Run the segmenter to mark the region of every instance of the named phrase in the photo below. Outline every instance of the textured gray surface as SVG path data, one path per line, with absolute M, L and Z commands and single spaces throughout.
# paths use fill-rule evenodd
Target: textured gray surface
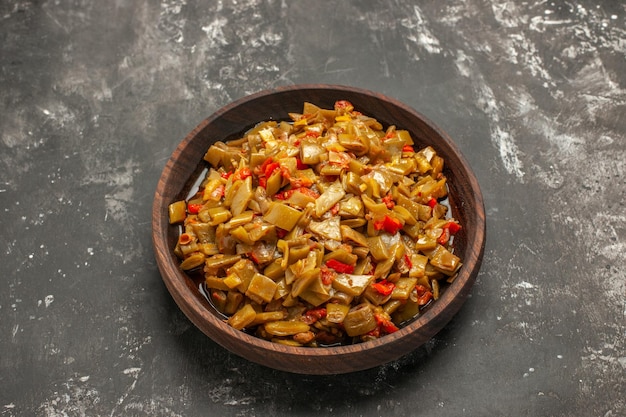
M 266 415 L 409 416 L 626 416 L 626 207 L 626 6 L 616 1 L 549 2 L 545 1 L 283 1 L 7 1 L 0 3 L 0 310 L 0 416 L 241 416 Z M 229 354 L 195 329 L 176 307 L 162 283 L 153 258 L 150 234 L 150 211 L 155 184 L 170 153 L 187 132 L 219 107 L 247 94 L 275 86 L 315 82 L 350 85 L 378 91 L 407 103 L 440 125 L 454 138 L 477 174 L 486 200 L 488 239 L 483 266 L 470 299 L 451 323 L 429 343 L 397 362 L 356 374 L 331 377 L 305 377 L 268 370 Z

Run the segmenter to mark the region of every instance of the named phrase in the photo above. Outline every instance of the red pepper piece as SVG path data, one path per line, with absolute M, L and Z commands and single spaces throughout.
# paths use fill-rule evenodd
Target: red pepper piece
M 279 168 L 280 167 L 279 163 L 275 162 L 268 163 L 265 167 L 263 172 L 266 178 L 269 178 L 275 170 Z
M 288 180 L 291 178 L 291 174 L 288 168 L 284 166 L 280 165 L 279 166 L 279 167 L 282 177 Z
M 297 189 L 297 191 L 303 194 L 313 198 L 316 199 L 320 197 L 320 194 L 313 190 L 307 187 L 301 187 Z
M 326 266 L 340 273 L 352 274 L 354 271 L 354 266 L 338 261 L 334 259 L 330 259 L 326 262 Z
M 273 161 L 272 157 L 268 157 L 268 158 L 264 160 L 261 164 L 261 165 L 256 166 L 254 169 L 256 175 L 261 176 L 265 174 L 265 170 L 268 164 L 272 163 Z
M 233 177 L 233 181 L 242 180 L 246 179 L 252 175 L 252 173 L 249 167 L 243 167 L 239 169 L 234 172 Z
M 203 204 L 189 203 L 187 209 L 190 214 L 197 214 L 200 210 Z
M 316 308 L 306 311 L 302 317 L 302 321 L 310 325 L 327 316 L 327 312 L 326 308 L 322 307 L 318 307 L 320 308 Z
M 321 273 L 321 280 L 324 285 L 331 285 L 334 280 L 336 276 L 335 272 L 324 265 L 322 265 L 320 269 Z
M 259 261 L 255 254 L 253 252 L 249 252 L 251 253 L 248 253 L 248 258 L 254 262 L 254 263 L 258 265 L 259 263 Z
M 220 175 L 222 178 L 227 179 L 233 174 L 233 171 L 227 171 L 229 172 L 225 172 Z
M 296 166 L 298 170 L 304 170 L 309 168 L 309 165 L 303 163 L 300 158 L 296 158 Z
M 444 225 L 443 228 L 442 233 L 438 239 L 438 243 L 442 244 L 440 245 L 445 245 L 449 240 L 451 236 L 452 235 L 456 234 L 461 228 L 459 224 L 452 221 L 451 221 Z
M 265 189 L 267 186 L 267 178 L 265 177 L 259 177 L 258 183 L 259 181 L 259 186 Z
M 290 183 L 292 187 L 297 188 L 307 188 L 312 187 L 313 183 L 311 179 L 305 176 L 299 176 L 296 178 L 289 178 Z
M 384 333 L 389 334 L 399 330 L 399 328 L 390 320 L 376 313 L 375 318 L 375 319 L 378 325 L 378 328 L 384 332 Z
M 427 304 L 433 297 L 433 295 L 431 291 L 426 287 L 422 285 L 418 284 L 415 288 L 416 288 L 418 297 L 417 301 L 419 306 L 423 306 Z
M 404 261 L 409 269 L 411 269 L 413 266 L 412 262 L 408 254 L 404 254 L 404 258 L 403 256 Z
M 382 198 L 382 202 L 385 204 L 388 209 L 393 209 L 394 205 L 395 207 L 395 202 L 394 202 L 391 194 L 387 194 L 386 196 Z
M 388 132 L 383 138 L 383 140 L 385 140 L 393 138 L 396 134 L 395 129 L 394 131 Z
M 381 325 L 381 328 L 384 332 L 389 334 L 395 332 L 399 330 L 399 328 L 392 322 L 388 320 Z
M 405 153 L 415 153 L 414 148 L 410 145 L 404 145 L 402 149 L 402 152 Z
M 427 203 L 429 207 L 434 208 L 437 204 L 437 200 L 435 198 L 431 198 L 428 202 L 429 203 Z
M 450 231 L 448 227 L 444 227 L 442 230 L 442 232 L 437 241 L 439 244 L 443 245 L 447 244 L 450 238 Z
M 380 281 L 372 284 L 372 287 L 379 293 L 385 296 L 390 295 L 393 291 L 395 287 L 394 283 L 384 279 Z
M 460 231 L 461 227 L 462 226 L 455 222 L 450 221 L 445 227 L 450 231 L 450 233 L 453 235 Z
M 402 222 L 398 219 L 394 217 L 389 216 L 385 216 L 385 217 L 383 221 L 383 229 L 387 232 L 393 235 L 397 233 L 403 226 Z

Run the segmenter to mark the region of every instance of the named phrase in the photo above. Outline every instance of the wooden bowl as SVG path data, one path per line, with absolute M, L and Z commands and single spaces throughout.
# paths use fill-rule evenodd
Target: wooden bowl
M 182 140 L 168 161 L 159 180 L 154 198 L 152 222 L 155 256 L 164 283 L 181 310 L 198 328 L 216 342 L 233 353 L 249 360 L 275 369 L 302 374 L 339 374 L 368 369 L 399 358 L 425 343 L 444 327 L 458 311 L 465 300 L 477 276 L 482 259 L 485 241 L 485 218 L 482 194 L 474 174 L 449 136 L 419 113 L 398 101 L 377 93 L 351 87 L 328 85 L 297 85 L 260 92 L 240 99 L 222 108 L 203 121 Z M 379 120 L 385 127 L 392 125 L 410 131 L 418 149 L 431 144 L 445 160 L 445 174 L 448 178 L 449 198 L 453 217 L 459 220 L 464 228 L 454 237 L 455 251 L 464 263 L 456 279 L 431 306 L 414 321 L 398 331 L 375 340 L 353 345 L 332 347 L 294 347 L 273 343 L 234 329 L 228 325 L 202 294 L 197 283 L 179 268 L 179 261 L 172 251 L 178 238 L 179 228 L 168 223 L 168 204 L 185 197 L 204 166 L 202 158 L 209 146 L 216 141 L 240 136 L 245 130 L 258 122 L 271 119 L 286 120 L 288 112 L 300 112 L 305 101 L 330 109 L 336 100 L 347 100 L 353 103 L 356 109 Z

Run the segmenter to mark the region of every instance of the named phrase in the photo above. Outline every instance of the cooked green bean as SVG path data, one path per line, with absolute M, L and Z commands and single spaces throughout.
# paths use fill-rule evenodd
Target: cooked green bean
M 457 221 L 447 216 L 447 179 L 444 174 L 444 161 L 431 145 L 416 151 L 410 132 L 391 126 L 385 128 L 373 118 L 359 113 L 348 101 L 337 101 L 333 109 L 325 109 L 305 102 L 301 113 L 289 113 L 291 121 L 269 121 L 260 123 L 236 140 L 212 144 L 203 157 L 208 164 L 206 176 L 190 199 L 173 202 L 168 209 L 171 224 L 182 224 L 182 233 L 173 251 L 181 260 L 181 270 L 202 272 L 209 299 L 235 329 L 244 330 L 271 341 L 294 346 L 321 346 L 356 343 L 380 337 L 395 331 L 437 298 L 461 268 L 461 259 L 454 254 L 453 237 L 461 228 Z

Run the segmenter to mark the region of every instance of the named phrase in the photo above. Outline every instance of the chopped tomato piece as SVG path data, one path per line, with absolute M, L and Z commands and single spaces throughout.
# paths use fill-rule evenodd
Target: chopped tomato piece
M 405 254 L 403 258 L 408 268 L 411 269 L 413 266 L 412 262 L 408 254 Z
M 326 317 L 327 313 L 327 312 L 326 308 L 322 307 L 317 308 L 311 309 L 305 312 L 302 318 L 302 321 L 310 325 L 316 322 L 321 319 Z
M 197 214 L 200 210 L 202 206 L 202 204 L 189 203 L 187 208 L 189 213 L 192 214 Z
M 321 279 L 323 284 L 326 285 L 331 285 L 335 278 L 335 272 L 324 265 L 322 265 L 320 269 L 321 273 Z
M 384 279 L 380 281 L 372 284 L 372 287 L 379 293 L 386 296 L 391 294 L 395 287 L 395 283 L 391 282 Z
M 449 228 L 445 227 L 444 227 L 441 234 L 437 240 L 438 243 L 442 245 L 443 245 L 447 244 L 450 238 L 450 232 Z
M 326 266 L 340 273 L 344 273 L 351 274 L 354 272 L 354 266 L 338 261 L 334 259 L 330 259 L 326 262 Z
M 393 209 L 394 205 L 395 207 L 395 202 L 394 202 L 391 194 L 387 194 L 386 196 L 382 198 L 383 203 L 385 204 L 388 209 Z
M 243 167 L 235 171 L 233 175 L 233 181 L 239 180 L 243 180 L 251 176 L 253 174 L 252 173 L 249 167 Z
M 263 171 L 266 178 L 268 178 L 272 175 L 274 171 L 280 167 L 279 163 L 275 162 L 271 162 L 265 166 L 264 171 Z
M 303 163 L 300 158 L 296 158 L 297 168 L 299 170 L 304 170 L 309 168 L 309 165 Z
M 433 295 L 431 291 L 426 287 L 422 285 L 418 284 L 415 288 L 416 288 L 418 298 L 417 301 L 419 306 L 423 306 L 427 304 L 433 297 Z
M 454 235 L 455 234 L 459 231 L 460 231 L 461 227 L 458 223 L 452 221 L 447 223 L 446 228 L 449 229 L 450 233 Z
M 394 217 L 386 215 L 382 222 L 375 222 L 374 226 L 376 230 L 384 230 L 391 234 L 396 234 L 403 226 L 402 222 L 398 219 Z
M 385 317 L 379 314 L 375 314 L 375 319 L 378 325 L 378 329 L 382 330 L 384 333 L 389 334 L 399 330 L 399 329 L 392 321 Z

